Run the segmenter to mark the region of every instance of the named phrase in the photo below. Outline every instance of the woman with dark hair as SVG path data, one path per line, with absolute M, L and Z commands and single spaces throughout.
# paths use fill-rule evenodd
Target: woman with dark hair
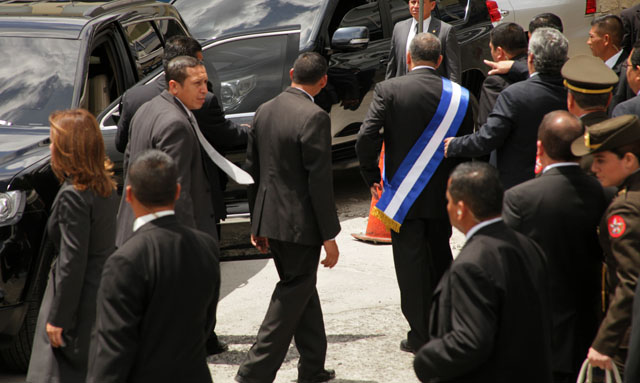
M 113 165 L 106 155 L 104 142 L 96 120 L 88 111 L 81 109 L 54 112 L 49 118 L 51 129 L 51 168 L 62 185 L 53 203 L 47 227 L 48 238 L 52 241 L 57 251 L 57 257 L 52 267 L 39 315 L 27 378 L 27 382 L 85 382 L 91 331 L 95 323 L 96 296 L 105 259 L 115 250 L 116 213 L 118 200 L 114 191 L 116 186 L 111 169 Z

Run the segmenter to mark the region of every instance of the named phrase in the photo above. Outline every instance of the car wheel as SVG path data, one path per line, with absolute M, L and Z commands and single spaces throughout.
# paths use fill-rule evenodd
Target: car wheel
M 26 372 L 29 364 L 34 336 L 40 307 L 46 286 L 51 265 L 55 257 L 55 249 L 52 242 L 46 238 L 40 252 L 41 256 L 37 271 L 28 292 L 26 301 L 28 305 L 27 313 L 18 334 L 11 346 L 0 351 L 0 359 L 6 369 L 10 371 L 19 372 Z

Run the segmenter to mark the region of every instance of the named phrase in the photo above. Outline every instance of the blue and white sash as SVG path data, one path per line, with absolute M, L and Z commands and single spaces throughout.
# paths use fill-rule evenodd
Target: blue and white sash
M 390 182 L 384 177 L 384 191 L 373 211 L 373 215 L 380 219 L 387 227 L 397 232 L 411 207 L 428 183 L 444 157 L 444 138 L 455 136 L 464 118 L 468 106 L 469 96 L 468 90 L 447 79 L 443 78 L 443 88 L 440 102 L 434 116 L 400 165 Z

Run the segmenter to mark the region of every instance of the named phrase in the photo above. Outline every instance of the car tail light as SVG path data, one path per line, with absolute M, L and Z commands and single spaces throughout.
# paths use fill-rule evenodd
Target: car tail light
M 492 22 L 499 22 L 502 18 L 497 2 L 492 0 L 486 0 L 486 4 L 491 21 Z M 595 0 L 591 0 L 594 2 L 595 4 Z
M 585 14 L 593 14 L 597 12 L 596 0 L 586 0 L 586 7 Z

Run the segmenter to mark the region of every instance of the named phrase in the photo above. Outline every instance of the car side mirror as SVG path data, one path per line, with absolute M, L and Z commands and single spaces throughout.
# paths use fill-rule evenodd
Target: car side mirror
M 369 31 L 367 27 L 361 27 L 346 27 L 337 29 L 334 33 L 332 38 L 331 45 L 332 49 L 342 51 L 358 51 L 367 48 L 369 41 Z

